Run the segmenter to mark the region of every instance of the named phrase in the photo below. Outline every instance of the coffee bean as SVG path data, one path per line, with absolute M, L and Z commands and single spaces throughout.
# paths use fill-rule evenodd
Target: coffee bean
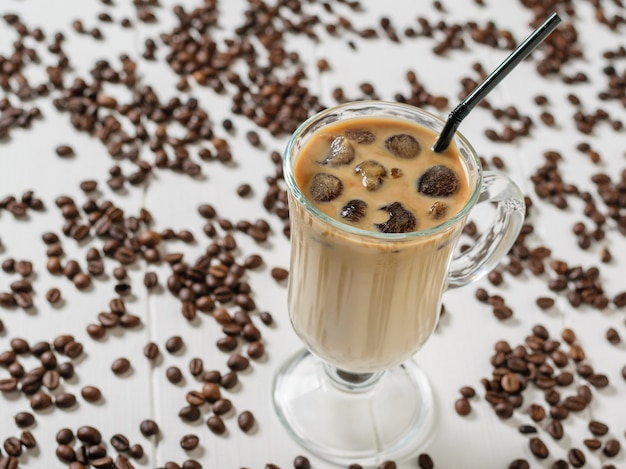
M 237 418 L 239 428 L 246 433 L 252 429 L 255 424 L 255 419 L 253 414 L 249 411 L 244 411 L 238 415 L 238 420 Z
M 144 276 L 144 280 L 143 281 L 144 285 L 147 289 L 151 289 L 155 288 L 158 284 L 158 277 L 156 273 L 154 272 L 146 272 Z
M 509 464 L 508 469 L 530 469 L 530 465 L 529 464 L 526 460 L 522 459 L 516 459 Z
M 143 352 L 145 357 L 151 360 L 153 360 L 157 358 L 159 354 L 159 349 L 157 344 L 153 342 L 150 342 L 144 347 Z
M 294 469 L 310 469 L 311 467 L 310 461 L 305 456 L 299 455 L 294 459 L 293 463 Z
M 119 452 L 125 452 L 129 450 L 130 446 L 128 438 L 123 435 L 118 433 L 119 434 L 114 434 L 111 438 L 110 442 L 113 447 Z
M 519 432 L 523 434 L 526 434 L 537 433 L 537 428 L 531 425 L 521 425 L 518 429 Z
M 603 423 L 598 421 L 593 420 L 588 424 L 589 431 L 593 434 L 597 436 L 601 436 L 606 434 L 609 430 L 607 425 Z
M 219 435 L 224 433 L 227 430 L 223 421 L 219 416 L 215 415 L 210 417 L 209 417 L 206 423 L 207 423 L 208 428 L 214 433 Z
M 248 368 L 249 364 L 249 359 L 237 353 L 233 353 L 229 358 L 227 362 L 227 366 L 233 371 L 242 371 Z
M 603 449 L 603 453 L 608 457 L 614 457 L 620 452 L 621 446 L 618 440 L 614 439 L 610 439 L 608 440 L 607 440 Z
M 606 333 L 606 337 L 609 342 L 614 345 L 618 345 L 621 341 L 620 335 L 619 334 L 617 330 L 613 328 L 609 328 Z
M 285 280 L 288 276 L 288 272 L 285 268 L 275 267 L 271 269 L 271 275 L 273 279 L 277 281 L 281 281 Z
M 168 380 L 169 381 L 174 384 L 180 383 L 183 380 L 183 376 L 181 371 L 178 367 L 172 366 L 173 367 L 168 367 L 166 371 L 166 376 Z
M 140 430 L 143 436 L 148 437 L 155 435 L 159 433 L 159 428 L 155 421 L 154 421 L 150 419 L 146 419 L 141 422 L 140 426 Z
M 248 356 L 253 359 L 257 359 L 261 358 L 264 354 L 264 346 L 262 342 L 260 341 L 254 341 L 256 342 L 252 342 L 248 345 L 247 352 Z
M 3 446 L 6 452 L 9 456 L 18 457 L 22 454 L 22 445 L 19 439 L 14 437 L 10 437 L 5 440 Z
M 426 453 L 421 453 L 418 457 L 417 461 L 418 463 L 418 467 L 421 469 L 434 469 L 434 463 L 431 457 Z
M 55 401 L 55 405 L 59 408 L 63 409 L 67 409 L 73 407 L 76 403 L 76 398 L 72 393 L 63 392 L 65 393 L 60 393 L 56 395 Z
M 190 459 L 183 462 L 182 469 L 202 469 L 202 465 L 197 461 L 192 459 Z
M 208 402 L 213 403 L 217 401 L 221 398 L 221 392 L 219 387 L 216 383 L 210 382 L 205 382 L 202 387 L 202 393 L 205 398 Z
M 73 431 L 67 428 L 62 428 L 64 429 L 59 430 L 56 435 L 56 440 L 59 445 L 72 443 L 71 442 L 73 441 L 74 437 Z
M 76 460 L 76 453 L 72 447 L 65 444 L 60 444 L 56 450 L 56 456 L 62 461 L 66 463 L 70 463 Z
M 102 440 L 101 433 L 95 428 L 91 426 L 83 426 L 78 429 L 76 433 L 76 437 L 82 442 L 88 445 L 98 445 Z
M 172 354 L 178 352 L 183 348 L 184 344 L 183 339 L 179 336 L 173 336 L 167 340 L 165 346 L 167 351 Z
M 33 415 L 31 413 L 27 412 L 20 412 L 15 415 L 14 419 L 16 424 L 19 428 L 25 428 L 30 426 L 34 424 L 35 423 L 35 419 Z
M 533 455 L 539 459 L 546 459 L 549 455 L 549 451 L 547 447 L 540 438 L 536 437 L 532 437 L 529 441 L 529 446 L 530 450 L 533 454 Z
M 62 298 L 61 293 L 61 291 L 57 288 L 52 288 L 47 291 L 46 296 L 46 300 L 51 304 L 56 304 L 60 302 Z
M 199 443 L 199 439 L 197 435 L 189 434 L 184 436 L 183 436 L 180 441 L 180 445 L 183 450 L 189 451 L 193 450 L 197 447 Z
M 84 399 L 88 402 L 93 403 L 100 401 L 102 399 L 102 395 L 100 389 L 94 386 L 86 386 L 81 389 L 81 394 Z
M 190 422 L 197 421 L 200 417 L 200 411 L 197 406 L 189 405 L 184 407 L 180 410 L 178 415 L 183 421 Z
M 467 398 L 463 397 L 464 398 L 457 399 L 455 402 L 455 409 L 458 415 L 464 416 L 468 415 L 471 411 L 471 406 L 469 401 Z
M 113 469 L 113 460 L 111 457 L 105 456 L 104 457 L 93 459 L 90 461 L 92 466 L 97 469 Z
M 134 467 L 126 456 L 122 455 L 118 455 L 116 458 L 115 463 L 115 469 L 133 469 Z
M 388 460 L 383 462 L 379 465 L 378 464 L 377 469 L 396 469 L 397 467 L 396 463 L 393 461 Z
M 37 446 L 37 442 L 36 440 L 30 431 L 24 431 L 20 436 L 20 440 L 23 446 L 29 449 L 35 448 Z
M 551 420 L 548 425 L 547 428 L 548 433 L 551 435 L 554 440 L 560 440 L 563 436 L 563 429 L 562 425 L 559 420 Z
M 103 338 L 106 334 L 106 330 L 104 325 L 100 324 L 89 324 L 87 327 L 87 332 L 90 337 L 95 340 L 97 340 Z
M 186 399 L 189 404 L 193 406 L 199 407 L 205 402 L 205 398 L 203 394 L 201 392 L 191 390 L 193 391 L 189 391 L 186 395 Z
M 129 455 L 135 459 L 140 459 L 143 457 L 144 453 L 142 446 L 140 444 L 136 444 L 132 446 L 131 446 L 129 450 Z
M 232 409 L 232 404 L 230 400 L 226 399 L 217 399 L 219 400 L 215 401 L 212 407 L 213 412 L 217 415 L 222 415 L 226 413 Z
M 573 448 L 568 451 L 568 459 L 570 463 L 571 463 L 573 467 L 578 468 L 584 466 L 586 462 L 586 459 L 584 453 L 578 449 Z
M 591 450 L 594 451 L 598 449 L 602 446 L 602 442 L 600 440 L 596 439 L 586 439 L 582 442 Z
M 30 401 L 30 405 L 33 410 L 44 410 L 48 408 L 52 405 L 52 399 L 50 395 L 42 391 L 37 391 L 31 396 Z M 22 390 L 24 390 L 24 382 L 22 382 Z
M 608 378 L 606 375 L 597 373 L 593 373 L 593 374 L 587 377 L 588 382 L 593 386 L 597 388 L 603 388 L 607 386 L 608 386 L 609 382 Z
M 111 366 L 111 369 L 115 375 L 121 375 L 126 373 L 131 369 L 131 365 L 129 360 L 125 358 L 119 358 L 115 360 Z

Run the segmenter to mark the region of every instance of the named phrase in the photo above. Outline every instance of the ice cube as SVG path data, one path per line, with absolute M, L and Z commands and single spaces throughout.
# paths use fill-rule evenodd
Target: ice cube
M 343 188 L 343 183 L 339 178 L 333 175 L 325 173 L 317 173 L 313 178 L 309 190 L 312 197 L 316 202 L 328 202 L 333 200 L 342 194 Z
M 379 188 L 387 174 L 387 172 L 384 166 L 378 162 L 373 160 L 366 160 L 355 167 L 355 172 L 359 173 L 362 177 L 362 185 L 369 191 L 373 191 Z
M 348 221 L 352 222 L 356 222 L 363 218 L 366 215 L 367 203 L 359 199 L 352 199 L 341 209 L 340 214 L 341 218 Z
M 350 129 L 345 131 L 345 136 L 350 140 L 354 141 L 359 144 L 364 144 L 366 145 L 374 143 L 376 139 L 376 135 L 372 132 L 364 129 L 358 128 Z
M 418 141 L 412 136 L 408 134 L 397 134 L 389 137 L 385 140 L 385 148 L 393 155 L 399 158 L 406 159 L 411 159 L 417 157 L 421 150 L 421 147 Z
M 329 153 L 320 164 L 325 165 L 329 165 L 335 167 L 349 164 L 354 160 L 355 154 L 354 147 L 343 137 L 335 137 L 332 141 L 330 147 L 330 151 Z
M 459 187 L 459 179 L 453 170 L 443 165 L 435 165 L 424 172 L 418 181 L 417 188 L 418 192 L 430 197 L 449 197 L 458 191 Z
M 416 218 L 412 212 L 405 207 L 399 202 L 394 202 L 384 206 L 379 209 L 387 212 L 390 218 L 385 222 L 373 225 L 380 231 L 386 233 L 404 233 L 414 231 L 417 223 Z

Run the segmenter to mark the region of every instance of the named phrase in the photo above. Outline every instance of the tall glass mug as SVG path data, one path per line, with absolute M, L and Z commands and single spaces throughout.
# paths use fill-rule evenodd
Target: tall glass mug
M 447 289 L 470 283 L 492 269 L 510 249 L 522 226 L 525 206 L 520 190 L 509 178 L 501 173 L 482 170 L 477 154 L 465 138 L 457 132 L 449 151 L 458 152 L 468 187 L 458 213 L 438 226 L 404 233 L 389 233 L 359 228 L 331 217 L 309 200 L 295 178 L 294 168 L 310 138 L 337 123 L 365 118 L 389 118 L 432 130 L 435 137 L 445 124 L 439 118 L 413 106 L 381 101 L 360 101 L 341 105 L 324 111 L 304 122 L 291 137 L 284 155 L 284 175 L 288 187 L 291 228 L 291 261 L 289 281 L 288 308 L 293 328 L 309 349 L 297 354 L 282 367 L 275 379 L 273 397 L 277 413 L 294 438 L 302 445 L 325 460 L 344 465 L 357 462 L 364 465 L 375 465 L 387 459 L 399 460 L 414 454 L 430 435 L 434 417 L 433 395 L 427 380 L 411 358 L 434 332 L 439 316 L 442 293 Z M 473 205 L 484 200 L 495 203 L 496 213 L 490 226 L 468 250 L 455 255 L 455 247 Z

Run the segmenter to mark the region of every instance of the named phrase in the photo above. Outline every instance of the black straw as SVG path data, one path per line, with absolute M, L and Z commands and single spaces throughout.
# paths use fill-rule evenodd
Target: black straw
M 553 13 L 549 18 L 534 31 L 488 76 L 450 113 L 446 123 L 433 147 L 433 151 L 437 153 L 445 151 L 448 147 L 457 129 L 461 122 L 476 106 L 481 101 L 522 61 L 554 30 L 561 21 L 557 13 Z

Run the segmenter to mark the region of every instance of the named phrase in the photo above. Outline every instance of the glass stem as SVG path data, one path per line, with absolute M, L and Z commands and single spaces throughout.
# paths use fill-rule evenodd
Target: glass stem
M 354 373 L 345 371 L 324 362 L 324 370 L 332 385 L 343 391 L 355 393 L 365 392 L 371 390 L 385 373 L 385 371 L 382 371 L 370 373 Z

